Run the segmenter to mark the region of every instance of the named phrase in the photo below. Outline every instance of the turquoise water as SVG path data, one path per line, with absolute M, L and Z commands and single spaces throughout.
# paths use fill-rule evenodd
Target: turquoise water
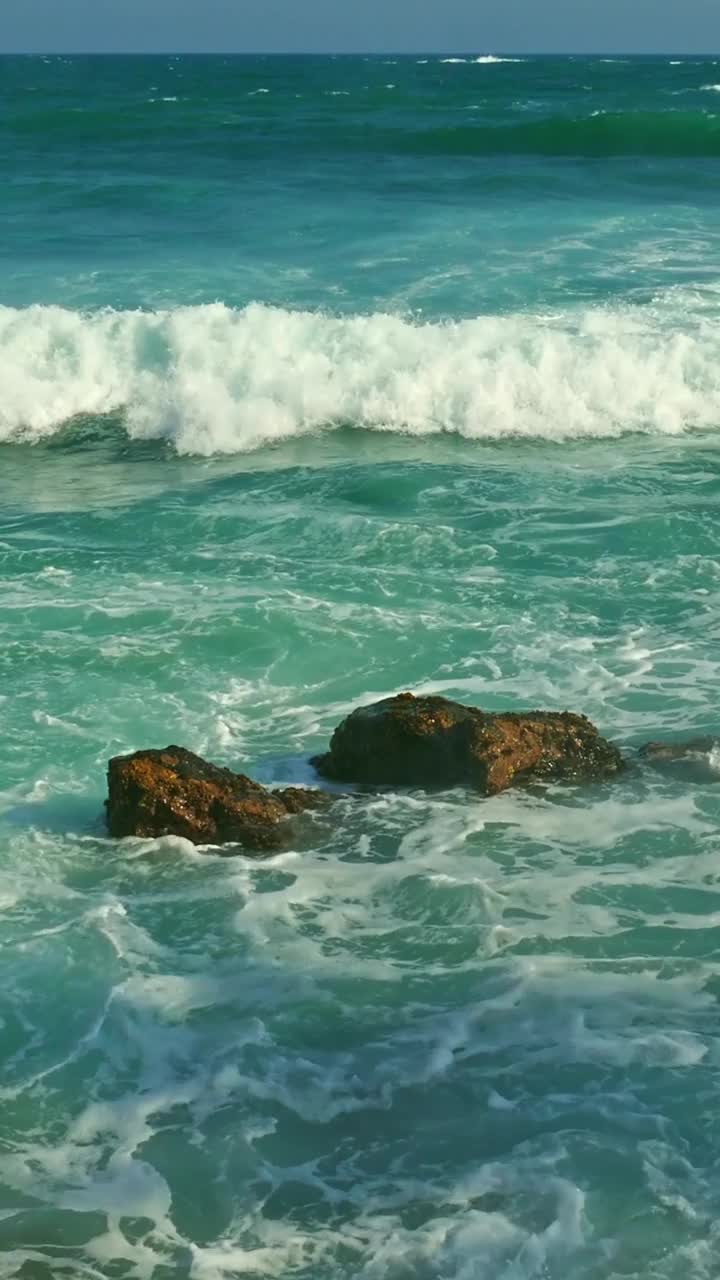
M 719 1273 L 720 801 L 718 753 L 664 774 L 635 756 L 643 741 L 716 734 L 720 641 L 720 59 L 453 61 L 423 59 L 0 59 L 4 234 L 0 241 L 0 713 L 0 937 L 4 978 L 0 1012 L 0 1275 L 33 1279 L 217 1280 L 716 1280 Z M 178 840 L 109 842 L 103 831 L 104 767 L 110 754 L 176 741 L 267 782 L 314 780 L 309 760 L 353 705 L 403 689 L 441 692 L 491 709 L 536 706 L 584 711 L 628 753 L 629 773 L 615 785 L 530 789 L 484 801 L 461 791 L 344 794 L 281 855 L 262 862 L 200 853 Z

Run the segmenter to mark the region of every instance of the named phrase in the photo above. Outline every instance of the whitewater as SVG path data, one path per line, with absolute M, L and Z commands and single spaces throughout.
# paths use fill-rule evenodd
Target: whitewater
M 673 297 L 671 305 L 538 316 L 518 315 L 424 324 L 388 314 L 345 318 L 252 305 L 238 312 L 219 304 L 156 313 L 103 311 L 86 315 L 56 307 L 0 308 L 0 380 L 5 388 L 0 411 L 0 439 L 39 441 L 55 434 L 75 418 L 121 413 L 130 439 L 166 439 L 182 454 L 233 453 L 339 425 L 420 435 L 449 432 L 476 440 L 522 437 L 556 440 L 609 437 L 635 431 L 664 434 L 717 427 L 720 417 L 720 342 L 714 318 L 701 310 L 694 322 L 685 299 Z
M 0 1276 L 31 1280 L 717 1280 L 720 830 L 720 234 L 717 58 L 537 58 L 481 49 L 378 58 L 0 58 L 0 138 L 5 222 L 0 244 L 0 893 Z M 405 690 L 447 696 L 489 710 L 582 711 L 625 755 L 628 770 L 612 783 L 522 786 L 486 800 L 467 789 L 332 786 L 329 807 L 297 827 L 286 851 L 260 859 L 174 838 L 110 840 L 103 815 L 109 757 L 175 742 L 268 785 L 323 786 L 311 763 L 352 708 Z M 680 758 L 643 755 L 647 741 L 697 744 Z

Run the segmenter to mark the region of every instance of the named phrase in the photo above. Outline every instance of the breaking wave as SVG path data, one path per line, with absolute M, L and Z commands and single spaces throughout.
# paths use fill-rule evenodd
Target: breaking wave
M 446 57 L 440 60 L 442 64 L 465 64 L 470 63 L 474 64 L 487 65 L 506 63 L 520 63 L 525 61 L 525 59 L 510 57 L 501 57 L 490 54 L 473 57 Z
M 0 441 L 36 443 L 53 436 L 74 418 L 121 414 L 130 438 L 167 440 L 178 452 L 205 455 L 246 451 L 268 443 L 342 426 L 420 435 L 448 432 L 479 441 L 521 437 L 553 441 L 617 436 L 627 432 L 673 434 L 720 425 L 720 338 L 714 305 L 693 314 L 684 295 L 669 295 L 661 306 L 532 315 L 489 316 L 453 322 L 421 323 L 389 314 L 343 317 L 257 305 L 238 310 L 217 304 L 154 312 L 106 310 L 86 313 L 50 306 L 0 309 Z

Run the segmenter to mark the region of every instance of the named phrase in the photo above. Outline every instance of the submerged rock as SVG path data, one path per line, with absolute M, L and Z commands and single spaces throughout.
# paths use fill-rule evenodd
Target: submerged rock
M 320 774 L 330 779 L 358 783 L 447 786 L 464 783 L 489 796 L 514 785 L 535 780 L 572 781 L 604 779 L 618 774 L 625 766 L 619 750 L 602 737 L 586 717 L 565 712 L 488 713 L 438 696 L 415 696 L 405 693 L 353 711 L 335 730 L 328 753 L 312 761 Z
M 107 824 L 111 836 L 159 837 L 165 835 L 181 836 L 197 844 L 237 843 L 251 850 L 265 851 L 282 848 L 290 833 L 284 824 L 287 817 L 319 806 L 324 798 L 321 793 L 297 788 L 270 791 L 246 776 L 212 764 L 184 748 L 169 746 L 161 750 L 144 750 L 111 759 L 108 766 Z
M 667 768 L 691 781 L 717 780 L 720 775 L 720 739 L 713 737 L 703 737 L 677 743 L 654 741 L 650 742 L 641 747 L 639 753 L 648 763 L 657 768 Z
M 670 743 L 658 741 L 653 741 L 643 745 L 640 749 L 639 754 L 653 763 L 671 763 L 701 756 L 708 756 L 720 747 L 720 740 L 709 736 L 678 743 Z

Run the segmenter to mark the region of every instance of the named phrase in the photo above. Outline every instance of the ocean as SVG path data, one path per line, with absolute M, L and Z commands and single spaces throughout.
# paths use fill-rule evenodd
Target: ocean
M 483 54 L 362 57 L 2 57 L 0 64 L 3 235 L 0 239 L 0 875 L 0 1275 L 31 1280 L 704 1280 L 720 1277 L 720 750 L 710 747 L 682 766 L 653 768 L 638 747 L 720 733 L 720 58 L 527 58 Z M 628 772 L 614 783 L 521 788 L 487 800 L 468 792 L 337 788 L 337 799 L 288 850 L 263 860 L 201 852 L 179 839 L 109 841 L 103 821 L 107 758 L 175 742 L 265 782 L 318 783 L 309 761 L 352 707 L 403 690 L 441 693 L 485 708 L 583 711 L 627 754 Z

